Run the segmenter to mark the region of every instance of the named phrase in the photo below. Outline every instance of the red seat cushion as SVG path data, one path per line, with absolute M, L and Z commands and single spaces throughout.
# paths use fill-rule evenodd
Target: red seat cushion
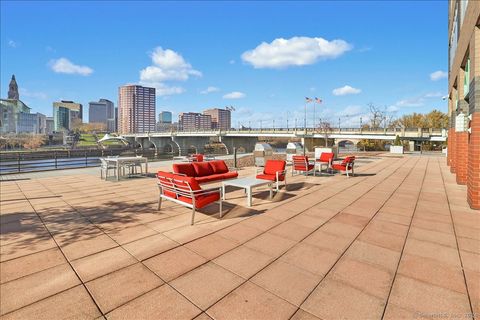
M 220 192 L 216 193 L 213 193 L 205 195 L 200 195 L 195 198 L 195 207 L 200 209 L 211 203 L 219 200 L 220 198 Z M 186 203 L 192 204 L 192 198 L 181 196 L 179 196 L 178 199 L 179 200 Z
M 160 186 L 162 186 L 163 190 L 162 190 L 163 195 L 164 195 L 171 198 L 176 198 L 176 193 L 170 189 L 174 189 L 174 185 L 171 179 L 173 179 L 175 175 L 167 172 L 159 171 L 158 170 L 157 176 Z
M 276 172 L 285 170 L 286 162 L 283 160 L 267 160 L 265 166 L 264 170 L 264 174 L 276 175 Z
M 196 175 L 195 169 L 191 163 L 181 163 L 179 164 L 173 164 L 173 172 L 183 174 L 189 177 L 195 177 Z
M 209 175 L 211 176 L 195 177 L 196 181 L 200 184 L 205 183 L 207 183 L 219 180 L 220 179 L 216 176 L 218 175 Z
M 221 177 L 221 179 L 233 179 L 238 177 L 238 172 L 234 171 L 230 171 L 232 172 L 227 172 L 220 175 Z
M 342 171 L 346 171 L 346 165 L 342 164 L 333 164 L 332 167 L 334 170 Z
M 275 175 L 267 174 L 259 174 L 255 177 L 258 179 L 260 179 L 272 181 L 276 181 L 276 177 Z
M 192 165 L 195 171 L 196 176 L 199 177 L 208 176 L 214 174 L 212 167 L 210 166 L 208 162 L 193 162 Z
M 320 158 L 316 160 L 317 162 L 328 163 L 332 161 L 334 157 L 334 153 L 330 153 L 325 152 L 321 153 Z
M 203 162 L 204 158 L 204 155 L 202 154 L 194 154 L 190 157 L 194 158 L 194 161 L 199 162 Z
M 229 170 L 224 160 L 215 160 L 213 161 L 209 161 L 208 163 L 211 167 L 214 173 L 216 174 L 227 173 Z

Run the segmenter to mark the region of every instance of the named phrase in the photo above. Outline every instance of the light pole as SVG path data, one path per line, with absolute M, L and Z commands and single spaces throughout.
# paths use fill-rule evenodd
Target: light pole
M 341 119 L 339 116 L 338 121 L 338 127 L 339 133 L 341 130 L 341 125 L 340 121 L 341 123 Z

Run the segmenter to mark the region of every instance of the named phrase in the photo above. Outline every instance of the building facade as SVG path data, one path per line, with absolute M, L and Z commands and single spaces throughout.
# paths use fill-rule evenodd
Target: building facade
M 158 116 L 157 128 L 157 131 L 162 132 L 169 131 L 173 130 L 173 125 L 172 121 L 173 119 L 172 112 L 168 111 L 161 111 Z
M 203 111 L 204 116 L 205 115 L 210 115 L 212 120 L 212 129 L 221 130 L 227 130 L 231 129 L 231 111 L 227 109 L 211 108 L 213 109 L 208 109 Z
M 119 87 L 118 116 L 118 131 L 121 133 L 141 133 L 154 132 L 156 125 L 155 117 L 156 111 L 155 88 L 144 87 L 137 85 L 127 85 Z
M 450 167 L 451 172 L 456 174 L 457 183 L 467 185 L 467 199 L 470 206 L 476 209 L 480 209 L 480 28 L 480 2 L 472 0 L 449 0 L 449 70 L 448 79 L 449 97 L 448 101 L 450 122 L 448 134 L 448 148 L 447 163 Z
M 179 113 L 179 119 L 178 123 L 180 131 L 199 131 L 211 130 L 212 126 L 212 116 L 193 112 L 186 113 Z
M 63 100 L 53 103 L 53 111 L 54 127 L 54 131 L 60 132 L 61 131 L 69 131 L 73 129 L 75 122 L 82 122 L 83 118 L 83 108 L 82 104 L 76 103 L 72 101 Z
M 89 102 L 89 123 L 101 123 L 105 125 L 105 129 L 110 132 L 116 132 L 115 111 L 114 103 L 106 99 L 101 99 L 97 102 Z
M 54 128 L 54 121 L 53 117 L 46 117 L 46 134 L 51 134 L 55 131 Z

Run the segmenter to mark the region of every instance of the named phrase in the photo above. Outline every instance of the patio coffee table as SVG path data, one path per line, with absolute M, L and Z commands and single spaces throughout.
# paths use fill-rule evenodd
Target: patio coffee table
M 223 201 L 226 197 L 225 188 L 227 186 L 232 186 L 245 189 L 247 196 L 247 206 L 250 207 L 252 206 L 252 189 L 259 186 L 268 185 L 270 193 L 270 200 L 272 197 L 272 181 L 260 179 L 258 179 L 251 177 L 245 177 L 247 178 L 242 178 L 223 181 L 222 186 Z

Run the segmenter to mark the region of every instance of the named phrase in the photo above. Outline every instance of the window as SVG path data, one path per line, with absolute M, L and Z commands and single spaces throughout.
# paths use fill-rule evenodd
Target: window
M 464 79 L 464 98 L 468 98 L 469 89 L 470 75 L 470 58 L 467 58 L 467 61 L 465 66 Z

